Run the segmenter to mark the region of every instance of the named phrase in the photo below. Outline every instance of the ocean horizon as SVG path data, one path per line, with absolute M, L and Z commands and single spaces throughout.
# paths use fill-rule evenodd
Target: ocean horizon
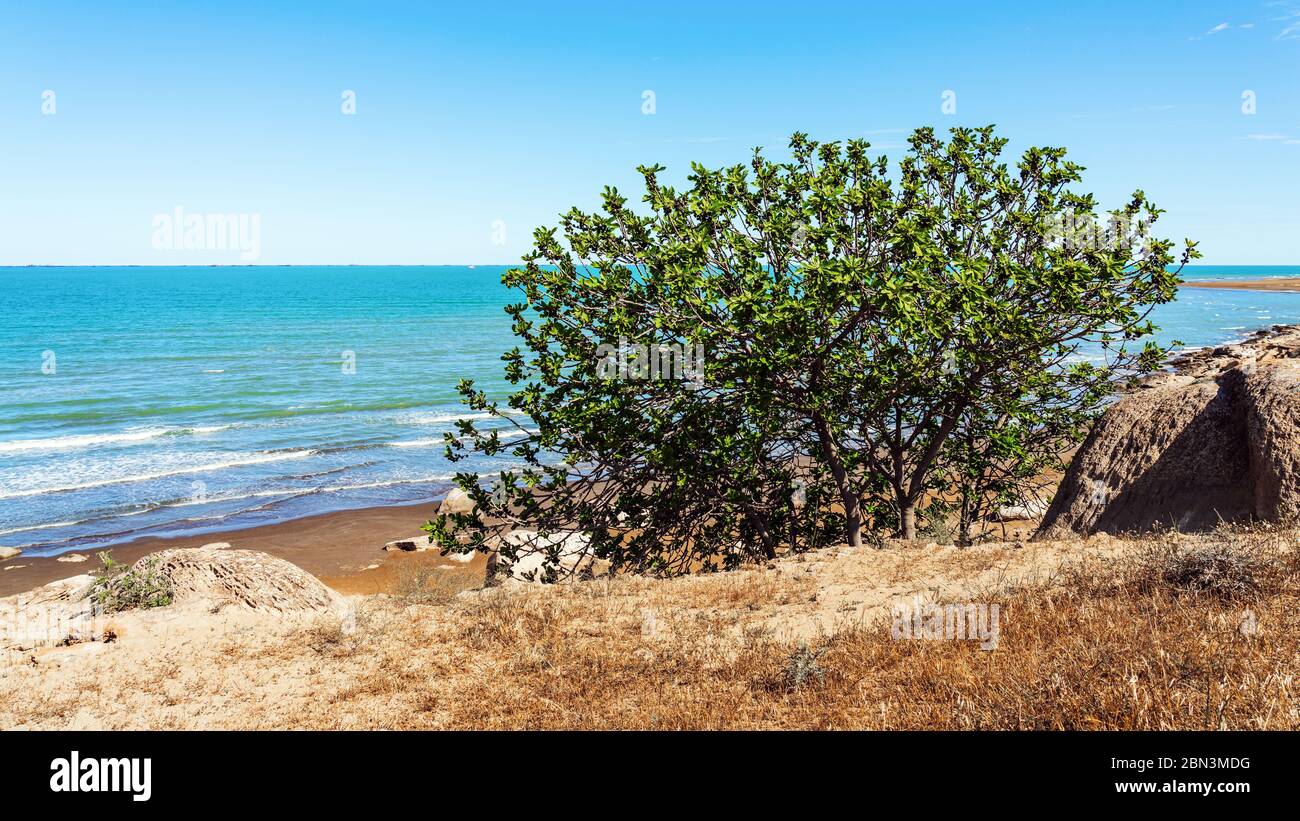
M 429 501 L 447 492 L 456 471 L 492 472 L 510 463 L 504 457 L 451 464 L 443 457 L 444 436 L 465 415 L 455 385 L 469 377 L 500 400 L 507 394 L 500 355 L 515 344 L 504 305 L 521 298 L 499 282 L 506 265 L 280 265 L 190 266 L 0 266 L 0 290 L 6 294 L 0 348 L 0 542 L 37 556 L 103 548 L 146 536 L 181 537 L 264 525 L 332 511 Z M 1177 301 L 1154 310 L 1160 342 L 1193 348 L 1230 342 L 1275 324 L 1300 323 L 1300 293 L 1184 288 Z M 1187 281 L 1300 277 L 1300 266 L 1197 266 L 1184 270 Z

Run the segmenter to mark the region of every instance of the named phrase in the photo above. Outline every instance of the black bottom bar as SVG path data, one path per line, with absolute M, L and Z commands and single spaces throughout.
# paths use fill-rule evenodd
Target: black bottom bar
M 1194 800 L 1205 806 L 1239 806 L 1242 801 L 1288 798 L 1294 784 L 1293 735 L 1282 733 L 831 733 L 621 733 L 353 733 L 54 732 L 0 734 L 6 793 L 50 808 L 113 805 L 128 812 L 172 808 L 207 809 L 276 806 L 338 808 L 344 804 L 412 800 L 451 810 L 453 800 L 485 801 L 496 810 L 517 802 L 534 808 L 577 800 L 611 802 L 622 808 L 763 802 L 771 798 L 865 802 L 902 799 L 975 808 L 974 802 L 994 800 L 998 807 L 1152 806 Z

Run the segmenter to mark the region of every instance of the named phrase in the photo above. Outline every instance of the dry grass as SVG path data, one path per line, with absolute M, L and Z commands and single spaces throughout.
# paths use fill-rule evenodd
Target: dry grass
M 459 593 L 480 586 L 482 575 L 466 568 L 415 562 L 407 562 L 398 567 L 394 595 L 406 604 L 423 604 L 444 605 L 450 603 Z
M 1128 546 L 1120 557 L 1083 559 L 1033 583 L 989 584 L 987 572 L 974 590 L 1001 606 L 1001 639 L 996 651 L 983 651 L 973 642 L 893 640 L 887 614 L 853 621 L 801 641 L 777 636 L 772 618 L 816 599 L 849 562 L 869 566 L 888 552 L 864 551 L 836 561 L 782 560 L 776 569 L 670 581 L 599 580 L 547 589 L 501 589 L 452 597 L 429 577 L 414 585 L 410 596 L 365 599 L 356 613 L 249 641 L 231 638 L 202 657 L 161 655 L 133 673 L 135 685 L 104 670 L 77 685 L 122 695 L 119 686 L 138 686 L 123 713 L 85 712 L 57 691 L 29 698 L 39 670 L 26 672 L 27 699 L 5 707 L 4 722 L 24 725 L 580 729 L 866 728 L 881 729 L 1300 729 L 1300 590 L 1295 531 L 1233 530 L 1200 537 L 1160 536 Z M 253 683 L 215 710 L 205 700 L 222 689 L 206 664 L 219 662 Z M 1000 548 L 962 552 L 959 563 L 981 569 Z M 282 688 L 272 696 L 255 682 L 273 675 Z

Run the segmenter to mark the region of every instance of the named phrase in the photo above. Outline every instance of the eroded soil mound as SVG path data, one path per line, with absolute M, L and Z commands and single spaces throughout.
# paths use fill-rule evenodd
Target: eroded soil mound
M 1278 326 L 1242 344 L 1201 351 L 1174 361 L 1174 371 L 1156 374 L 1106 411 L 1076 454 L 1043 521 L 1037 539 L 1066 538 L 1073 534 L 1143 532 L 1167 526 L 1183 531 L 1204 530 L 1221 522 L 1280 521 L 1300 508 L 1300 326 Z
M 337 597 L 321 581 L 289 562 L 261 552 L 210 547 L 165 550 L 142 558 L 134 567 L 143 569 L 146 561 L 152 571 L 169 578 L 176 603 L 183 604 L 193 600 L 233 603 L 253 610 L 281 612 L 328 609 Z

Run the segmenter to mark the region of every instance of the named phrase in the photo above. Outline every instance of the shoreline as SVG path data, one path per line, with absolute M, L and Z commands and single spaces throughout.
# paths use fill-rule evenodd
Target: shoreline
M 1187 281 L 1181 282 L 1180 287 L 1212 289 L 1243 290 L 1273 292 L 1300 292 L 1300 277 L 1280 277 L 1250 280 L 1219 280 Z
M 145 536 L 107 548 L 116 560 L 129 564 L 152 552 L 170 548 L 187 548 L 225 542 L 234 548 L 260 551 L 289 561 L 345 595 L 385 592 L 395 582 L 401 564 L 413 562 L 424 564 L 478 568 L 486 561 L 480 554 L 467 564 L 441 557 L 436 550 L 413 553 L 389 553 L 382 549 L 389 542 L 422 534 L 421 526 L 435 515 L 440 501 L 433 501 L 331 511 L 295 519 L 231 530 L 178 537 Z M 97 550 L 73 550 L 54 556 L 18 556 L 0 562 L 0 597 L 23 593 L 58 580 L 86 573 L 98 567 Z M 84 562 L 57 561 L 74 553 L 88 557 Z

